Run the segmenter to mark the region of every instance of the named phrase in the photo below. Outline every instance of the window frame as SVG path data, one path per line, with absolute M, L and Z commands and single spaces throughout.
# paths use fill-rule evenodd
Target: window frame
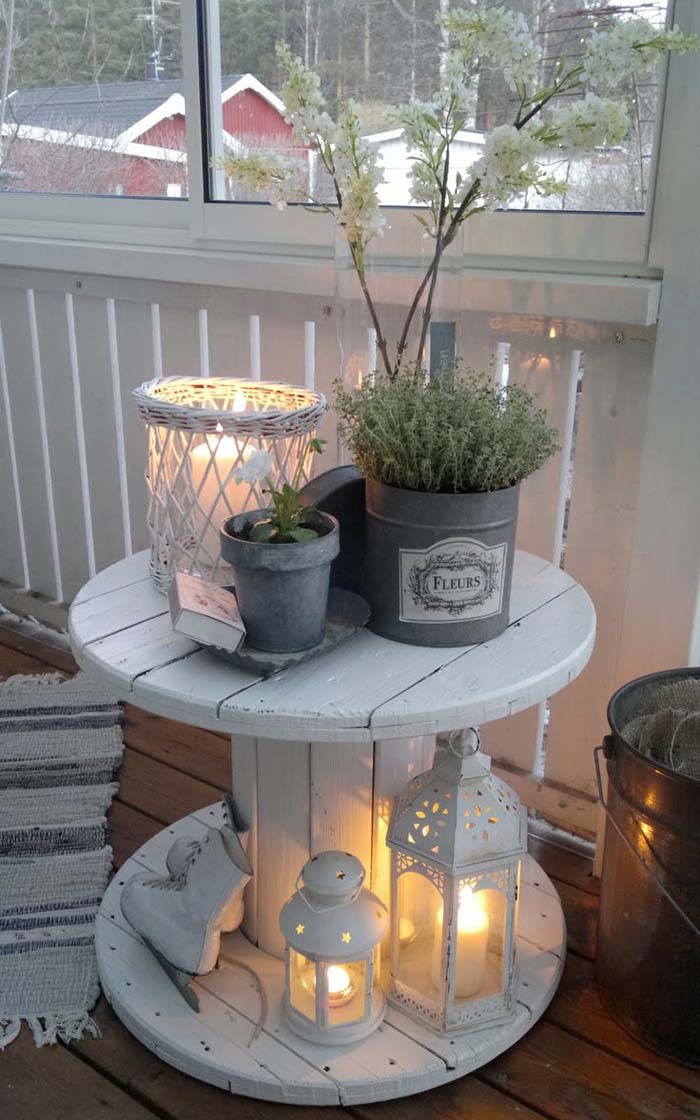
M 178 278 L 196 280 L 211 260 L 225 256 L 229 263 L 228 284 L 241 284 L 251 266 L 275 264 L 277 290 L 303 279 L 303 290 L 326 293 L 336 251 L 336 232 L 328 216 L 313 214 L 301 206 L 289 206 L 282 214 L 267 204 L 206 201 L 206 128 L 214 137 L 220 134 L 221 109 L 212 59 L 218 52 L 218 5 L 205 0 L 193 0 L 182 5 L 183 74 L 187 115 L 188 198 L 164 199 L 0 193 L 0 263 L 16 263 L 24 244 L 27 265 L 41 265 L 41 246 L 48 244 L 108 248 L 112 269 L 122 275 L 125 262 L 166 250 L 178 254 Z M 488 270 L 658 279 L 663 256 L 655 234 L 656 190 L 663 131 L 674 108 L 667 97 L 665 73 L 660 82 L 660 102 L 647 210 L 644 214 L 556 211 L 507 211 L 486 215 L 465 224 L 460 249 L 453 258 L 453 269 L 475 274 Z M 388 229 L 373 245 L 373 262 L 379 269 L 417 272 L 425 259 L 425 243 L 411 208 L 387 207 Z M 669 4 L 669 19 L 691 24 L 687 0 Z M 649 255 L 652 242 L 656 245 L 653 263 Z M 700 100 L 700 72 L 695 82 Z M 207 98 L 206 83 L 214 76 Z M 75 250 L 66 257 L 75 262 Z

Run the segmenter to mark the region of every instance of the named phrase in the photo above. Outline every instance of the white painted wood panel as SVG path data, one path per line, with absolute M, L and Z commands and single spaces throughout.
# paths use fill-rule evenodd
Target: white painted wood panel
M 586 587 L 595 604 L 599 621 L 599 638 L 588 668 L 568 694 L 552 699 L 545 777 L 596 797 L 592 753 L 606 727 L 605 712 L 608 699 L 618 684 L 617 659 L 624 615 L 637 505 L 642 449 L 641 433 L 645 424 L 653 347 L 641 330 L 635 338 L 623 335 L 613 364 L 608 348 L 592 347 L 587 351 L 576 441 L 576 453 L 565 559 L 566 570 Z
M 256 839 L 258 875 L 257 898 L 257 944 L 265 952 L 280 958 L 284 952 L 284 941 L 279 925 L 279 914 L 282 902 L 294 892 L 300 871 L 310 854 L 311 823 L 309 769 L 310 765 L 310 748 L 307 742 L 289 741 L 282 743 L 273 740 L 257 739 L 257 832 Z
M 112 563 L 115 557 L 124 555 L 124 533 L 120 492 L 116 421 L 113 406 L 113 386 L 105 300 L 84 294 L 83 288 L 75 292 L 74 304 L 77 352 L 80 373 L 87 459 L 94 513 L 94 531 L 96 562 L 98 571 Z M 72 499 L 72 494 L 61 495 L 61 504 Z
M 311 856 L 330 849 L 349 851 L 362 861 L 369 882 L 372 874 L 373 790 L 373 744 L 311 742 L 309 759 L 310 849 Z
M 569 457 L 574 419 L 570 386 L 573 379 L 575 393 L 580 352 L 566 338 L 564 325 L 560 322 L 548 326 L 545 322 L 515 320 L 503 325 L 509 327 L 508 384 L 524 387 L 536 395 L 539 407 L 546 409 L 549 421 L 560 434 L 561 450 L 521 485 L 517 540 L 517 547 L 559 564 L 562 545 L 563 516 L 569 468 Z M 545 705 L 542 703 L 504 720 L 496 721 L 483 729 L 483 748 L 494 757 L 527 772 L 538 772 L 545 720 Z
M 2 395 L 3 437 L 0 441 L 0 518 L 6 530 L 0 537 L 0 568 L 6 580 L 12 581 L 22 587 L 29 588 L 31 581 L 25 535 L 25 525 L 19 475 L 12 408 L 9 390 L 9 377 L 5 349 L 2 316 L 0 312 L 0 386 Z
M 235 735 L 232 739 L 232 793 L 238 810 L 250 831 L 247 849 L 247 854 L 251 864 L 253 876 L 246 888 L 245 897 L 245 912 L 243 926 L 244 931 L 253 944 L 257 944 L 258 918 L 258 785 L 257 739 L 251 736 Z
M 49 512 L 40 446 L 41 440 L 35 379 L 33 369 L 26 292 L 15 288 L 1 288 L 0 293 L 0 318 L 2 322 L 5 354 L 15 442 L 31 587 L 50 596 L 55 595 L 55 578 L 47 529 Z
M 482 722 L 527 708 L 547 695 L 564 687 L 580 673 L 589 659 L 594 642 L 595 632 L 591 602 L 580 586 L 570 588 L 537 612 L 538 628 L 528 627 L 525 622 L 512 626 L 499 638 L 465 653 L 412 688 L 390 700 L 374 711 L 371 725 L 375 735 L 390 734 L 402 726 L 411 726 L 415 734 L 425 734 Z M 542 665 L 550 657 L 551 670 L 543 676 Z M 514 664 L 518 666 L 516 684 L 509 670 Z
M 430 768 L 433 760 L 435 745 L 435 736 L 418 736 L 406 739 L 393 739 L 379 740 L 374 743 L 373 817 L 371 888 L 388 907 L 390 902 L 390 853 L 386 846 L 388 827 L 394 800 L 400 794 L 410 779 Z M 387 930 L 387 946 L 391 933 Z

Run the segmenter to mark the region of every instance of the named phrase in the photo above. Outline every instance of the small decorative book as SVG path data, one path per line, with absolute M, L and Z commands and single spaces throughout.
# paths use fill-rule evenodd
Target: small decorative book
M 213 646 L 232 652 L 237 650 L 245 638 L 246 630 L 240 615 L 236 598 L 233 591 L 185 573 L 177 573 L 169 589 L 169 602 L 173 629 L 204 645 Z

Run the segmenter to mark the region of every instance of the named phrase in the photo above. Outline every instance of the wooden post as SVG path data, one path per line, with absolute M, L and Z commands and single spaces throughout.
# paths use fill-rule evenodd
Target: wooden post
M 372 744 L 290 742 L 234 736 L 232 740 L 233 793 L 238 809 L 250 827 L 248 854 L 255 873 L 246 893 L 244 931 L 253 944 L 281 960 L 285 948 L 278 921 L 281 908 L 293 892 L 299 872 L 308 857 L 330 848 L 351 852 L 365 865 L 367 883 L 388 906 L 390 891 L 390 856 L 385 840 L 393 800 L 409 779 L 432 765 L 434 736 L 382 741 Z

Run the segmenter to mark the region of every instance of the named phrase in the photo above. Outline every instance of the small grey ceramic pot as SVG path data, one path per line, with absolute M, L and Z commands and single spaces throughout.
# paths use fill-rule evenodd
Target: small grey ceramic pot
M 398 641 L 427 646 L 460 646 L 478 643 L 501 633 L 508 623 L 519 493 L 519 485 L 489 493 L 457 494 L 430 493 L 397 489 L 367 478 L 366 485 L 367 533 L 366 571 L 367 594 L 372 610 L 370 628 L 380 634 Z
M 238 515 L 228 520 L 220 531 L 222 556 L 233 568 L 235 589 L 240 612 L 247 631 L 247 643 L 260 650 L 281 653 L 310 649 L 324 639 L 331 563 L 339 552 L 339 527 L 336 519 L 326 514 L 317 515 L 330 531 L 317 539 L 292 543 L 267 544 L 248 541 L 239 536 L 247 526 L 269 515 L 269 511 L 257 510 Z

